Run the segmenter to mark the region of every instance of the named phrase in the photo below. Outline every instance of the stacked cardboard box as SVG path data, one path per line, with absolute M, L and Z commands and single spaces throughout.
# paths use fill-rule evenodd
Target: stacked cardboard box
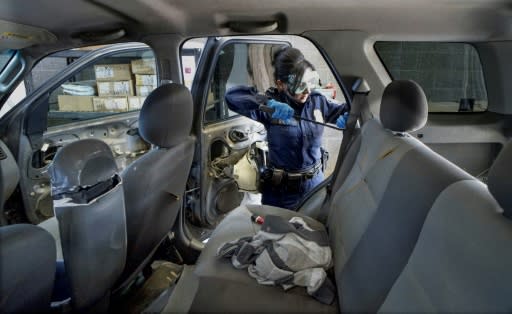
M 94 89 L 90 96 L 80 95 L 59 95 L 58 98 L 59 111 L 100 112 L 119 112 L 131 110 L 139 110 L 142 106 L 147 95 L 153 91 L 157 85 L 155 58 L 145 59 L 140 59 L 132 60 L 130 64 L 106 64 L 94 66 L 95 81 L 92 81 L 84 85 L 96 87 L 97 92 Z
M 98 96 L 92 99 L 94 111 L 105 111 L 107 112 L 128 111 L 128 96 L 134 96 L 132 74 L 130 70 L 130 64 L 105 64 L 103 65 L 95 65 L 94 67 L 96 80 L 97 82 Z
M 124 81 L 98 81 L 97 84 L 98 92 L 98 96 L 133 96 L 133 86 L 131 80 L 126 80 Z
M 132 73 L 137 74 L 156 74 L 156 63 L 154 58 L 142 58 L 140 59 L 133 60 L 132 59 L 131 64 Z
M 131 63 L 132 72 L 135 76 L 135 83 L 136 85 L 135 90 L 135 94 L 140 97 L 145 97 L 151 93 L 157 86 L 156 67 L 155 58 L 147 58 L 143 59 L 132 60 Z
M 102 97 L 93 97 L 93 105 L 94 111 L 99 112 L 120 112 L 128 110 L 128 101 L 127 96 L 106 96 Z
M 146 97 L 135 96 L 131 96 L 129 97 L 128 98 L 128 110 L 137 110 L 141 109 L 142 106 L 146 98 Z
M 102 65 L 94 65 L 95 72 L 95 76 L 97 81 L 116 81 L 131 80 L 131 73 L 129 64 L 106 64 Z
M 80 112 L 90 112 L 94 111 L 92 102 L 93 96 L 87 96 L 65 95 L 58 95 L 58 105 L 59 111 Z
M 92 98 L 96 92 L 96 80 L 88 80 L 84 81 L 69 82 L 61 85 L 57 93 L 56 99 L 51 96 L 51 103 L 57 101 L 58 105 L 58 110 L 62 111 L 75 112 L 88 112 L 93 111 Z

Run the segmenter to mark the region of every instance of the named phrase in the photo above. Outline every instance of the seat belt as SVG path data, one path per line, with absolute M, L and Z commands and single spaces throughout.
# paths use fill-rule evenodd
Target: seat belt
M 371 117 L 371 114 L 369 108 L 368 95 L 370 92 L 369 84 L 362 78 L 358 78 L 355 82 L 352 87 L 353 98 L 351 106 L 351 110 L 347 121 L 346 128 L 344 132 L 342 142 L 340 146 L 337 162 L 334 171 L 336 175 L 341 167 L 345 158 L 349 146 L 353 139 L 357 122 L 359 120 L 361 125 Z M 328 188 L 328 193 L 330 193 L 334 184 L 330 184 Z M 336 182 L 338 176 L 335 176 L 333 182 Z
M 326 200 L 329 200 L 324 205 L 317 219 L 320 221 L 325 222 L 329 213 L 330 201 L 330 196 L 334 187 L 339 179 L 337 175 L 344 161 L 347 152 L 350 145 L 353 140 L 357 122 L 359 119 L 361 126 L 366 121 L 372 118 L 371 112 L 369 109 L 368 95 L 370 92 L 369 84 L 362 78 L 358 78 L 352 86 L 353 99 L 351 104 L 351 108 L 346 125 L 345 131 L 343 133 L 343 138 L 339 150 L 338 158 L 334 169 L 332 182 L 327 187 L 327 193 Z

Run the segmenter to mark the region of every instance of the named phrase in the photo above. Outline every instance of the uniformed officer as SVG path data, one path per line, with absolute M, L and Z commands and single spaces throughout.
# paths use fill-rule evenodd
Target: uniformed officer
M 321 145 L 324 127 L 320 125 L 294 118 L 294 115 L 313 120 L 335 124 L 339 127 L 344 128 L 348 116 L 349 108 L 348 104 L 340 104 L 330 101 L 323 94 L 313 91 L 319 83 L 319 77 L 313 65 L 305 59 L 302 53 L 298 49 L 287 47 L 275 53 L 273 61 L 276 88 L 271 88 L 262 96 L 254 87 L 240 86 L 229 89 L 225 97 L 228 107 L 232 110 L 262 123 L 266 127 L 269 152 L 269 171 L 265 175 L 265 183 L 262 188 L 262 204 L 293 209 L 304 195 L 324 180 L 321 160 L 322 156 Z M 259 110 L 259 105 L 266 105 L 274 109 L 274 113 L 270 114 Z

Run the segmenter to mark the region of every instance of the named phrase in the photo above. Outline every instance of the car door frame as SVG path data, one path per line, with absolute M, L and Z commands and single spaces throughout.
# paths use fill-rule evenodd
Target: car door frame
M 234 128 L 250 121 L 259 123 L 241 115 L 236 115 L 223 120 L 205 124 L 204 116 L 205 112 L 208 93 L 216 66 L 219 58 L 219 54 L 226 45 L 240 43 L 251 44 L 268 44 L 291 45 L 289 41 L 276 39 L 265 39 L 254 37 L 247 37 L 209 37 L 205 45 L 202 56 L 198 65 L 191 90 L 194 101 L 195 118 L 193 129 L 194 134 L 198 139 L 197 143 L 196 154 L 194 158 L 194 165 L 198 170 L 194 172 L 199 174 L 198 186 L 188 193 L 188 197 L 193 199 L 197 202 L 196 209 L 192 209 L 194 217 L 201 224 L 207 226 L 212 226 L 213 222 L 211 208 L 215 195 L 209 195 L 209 191 L 218 191 L 219 189 L 212 188 L 211 180 L 208 176 L 208 169 L 210 146 L 213 141 L 222 139 L 221 134 L 227 134 L 228 130 Z

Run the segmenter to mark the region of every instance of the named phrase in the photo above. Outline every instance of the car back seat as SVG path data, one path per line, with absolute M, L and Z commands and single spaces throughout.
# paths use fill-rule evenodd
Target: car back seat
M 259 228 L 249 220 L 252 214 L 262 215 L 271 214 L 287 217 L 303 215 L 288 210 L 266 206 L 245 206 L 235 209 L 219 224 L 202 253 L 194 269 L 181 278 L 175 290 L 186 298 L 171 297 L 164 311 L 182 310 L 199 311 L 291 311 L 297 312 L 362 311 L 377 311 L 405 265 L 420 232 L 424 219 L 439 193 L 450 184 L 462 180 L 469 180 L 470 176 L 429 149 L 424 145 L 406 133 L 424 126 L 427 115 L 426 97 L 420 87 L 412 81 L 394 81 L 384 91 L 381 107 L 381 124 L 375 120 L 368 121 L 361 130 L 360 145 L 352 145 L 351 149 L 359 149 L 354 164 L 340 188 L 333 192 L 330 213 L 327 224 L 333 252 L 335 277 L 338 290 L 339 304 L 328 307 L 315 301 L 304 293 L 303 289 L 295 289 L 285 292 L 278 288 L 259 285 L 244 272 L 233 268 L 229 262 L 215 257 L 216 250 L 224 242 L 255 234 Z M 306 221 L 318 227 L 322 224 L 310 218 Z M 188 289 L 187 293 L 183 293 L 182 289 Z
M 332 249 L 335 257 L 335 270 L 341 310 L 352 312 L 375 312 L 382 303 L 389 290 L 407 262 L 421 230 L 425 218 L 437 197 L 446 187 L 455 182 L 472 179 L 468 174 L 424 146 L 420 146 L 405 153 L 393 171 L 383 193 L 379 195 L 372 191 L 378 191 L 379 181 L 366 176 L 359 184 L 363 186 L 360 196 L 344 207 L 337 207 L 337 202 L 333 203 L 332 213 L 328 221 Z M 376 197 L 372 195 L 378 195 L 375 207 L 365 207 L 358 204 L 369 198 Z M 376 163 L 377 167 L 385 165 L 381 163 Z
M 510 248 L 512 240 L 512 222 L 510 218 L 512 214 L 512 182 L 509 176 L 512 172 L 512 141 L 504 148 L 491 168 L 489 175 L 488 187 L 477 180 L 466 180 L 453 183 L 438 196 L 428 215 L 414 250 L 406 265 L 379 310 L 383 312 L 511 312 L 512 303 L 510 283 L 512 279 L 512 252 Z

